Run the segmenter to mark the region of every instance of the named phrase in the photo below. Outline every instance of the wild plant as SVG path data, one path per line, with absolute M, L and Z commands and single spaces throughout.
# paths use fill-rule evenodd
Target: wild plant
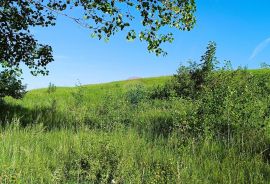
M 57 92 L 56 91 L 56 86 L 50 82 L 48 88 L 47 89 L 47 93 L 50 94 Z

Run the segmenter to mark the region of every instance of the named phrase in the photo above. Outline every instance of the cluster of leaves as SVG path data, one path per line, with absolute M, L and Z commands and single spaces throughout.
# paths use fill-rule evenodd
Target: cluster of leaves
M 17 99 L 23 97 L 23 95 L 26 93 L 25 88 L 26 90 L 26 86 L 22 84 L 22 82 L 21 78 L 19 78 L 22 72 L 20 68 L 16 67 L 7 68 L 8 63 L 6 62 L 2 62 L 4 63 L 0 63 L 0 69 L 2 68 L 2 71 L 0 70 L 0 102 L 4 96 L 10 96 Z
M 114 1 L 116 0 L 102 1 L 97 1 L 93 0 L 89 1 L 81 0 L 76 0 L 74 1 L 69 1 L 65 2 L 59 1 L 54 1 L 48 5 L 53 10 L 55 6 L 62 7 L 62 10 L 67 8 L 72 9 L 76 7 L 83 7 L 84 11 L 83 15 L 83 19 L 71 17 L 65 14 L 64 15 L 72 19 L 76 22 L 92 31 L 92 36 L 100 39 L 104 38 L 107 40 L 116 33 L 125 29 L 129 29 L 126 38 L 129 40 L 133 40 L 138 37 L 141 41 L 146 41 L 148 44 L 148 50 L 157 54 L 158 55 L 167 53 L 160 48 L 161 43 L 166 42 L 173 42 L 173 33 L 161 33 L 161 29 L 166 26 L 173 27 L 179 30 L 191 30 L 195 23 L 194 13 L 196 9 L 195 0 L 174 0 L 170 1 L 158 0 L 153 1 L 143 0 L 138 1 L 124 0 Z M 141 22 L 141 28 L 137 30 L 131 25 L 137 17 Z
M 126 97 L 127 101 L 133 105 L 138 105 L 138 103 L 148 98 L 147 96 L 148 96 L 147 92 L 144 86 L 140 84 L 137 84 L 133 86 L 130 86 L 126 93 Z
M 11 71 L 6 70 L 0 73 L 0 102 L 2 98 L 8 95 L 14 98 L 21 98 L 25 93 L 26 86 L 24 85 L 22 85 L 22 81 L 17 79 L 17 77 L 15 73 Z
M 44 26 L 54 25 L 54 17 L 50 11 L 43 11 L 41 6 L 32 3 L 32 1 L 16 0 L 4 0 L 0 2 L 0 48 L 1 84 L 0 91 L 1 97 L 10 96 L 17 98 L 22 97 L 25 88 L 22 84 L 20 77 L 22 71 L 20 68 L 22 64 L 27 65 L 33 75 L 41 74 L 45 75 L 49 74 L 46 68 L 47 64 L 53 61 L 52 48 L 48 45 L 39 44 L 30 32 L 30 27 L 39 26 L 46 27 Z
M 264 132 L 269 123 L 269 118 L 270 116 L 268 108 L 269 98 L 269 93 L 266 92 L 265 84 L 258 84 L 256 77 L 244 69 L 239 69 L 233 71 L 221 70 L 216 73 L 213 73 L 208 79 L 209 84 L 204 89 L 201 93 L 198 99 L 200 102 L 200 108 L 199 113 L 201 117 L 201 122 L 220 137 L 220 136 L 229 138 L 233 135 L 239 134 L 245 136 L 251 136 L 250 134 L 262 135 L 260 133 Z
M 161 0 L 155 1 L 132 1 L 128 0 L 122 1 L 98 1 L 90 0 L 92 1 L 79 0 L 71 1 L 51 0 L 47 1 L 41 0 L 5 0 L 0 2 L 0 25 L 1 51 L 0 55 L 1 61 L 6 61 L 13 66 L 18 66 L 21 61 L 31 68 L 38 70 L 35 72 L 46 74 L 44 70 L 37 69 L 40 67 L 44 67 L 53 60 L 51 53 L 51 46 L 39 44 L 30 33 L 29 27 L 42 26 L 51 26 L 55 25 L 56 16 L 60 14 L 71 18 L 76 22 L 93 31 L 93 36 L 98 36 L 99 40 L 103 37 L 109 38 L 110 36 L 123 29 L 130 26 L 135 17 L 133 8 L 138 11 L 142 20 L 143 30 L 140 30 L 137 35 L 134 29 L 128 31 L 127 39 L 135 39 L 138 35 L 140 39 L 148 42 L 148 50 L 154 52 L 158 55 L 165 52 L 160 47 L 160 43 L 173 40 L 173 36 L 171 33 L 163 34 L 158 34 L 161 28 L 167 26 L 174 27 L 180 30 L 189 30 L 193 28 L 195 21 L 194 13 L 196 9 L 195 0 L 181 0 L 165 1 Z M 65 13 L 65 9 L 73 9 L 77 7 L 83 8 L 83 18 L 75 18 Z
M 52 52 L 52 48 L 47 45 L 39 44 L 37 40 L 33 36 L 30 32 L 30 28 L 35 26 L 39 26 L 46 27 L 44 26 L 54 25 L 54 17 L 51 11 L 44 10 L 39 4 L 35 4 L 31 3 L 33 1 L 26 1 L 22 0 L 18 1 L 10 0 L 5 0 L 0 2 L 0 60 L 1 64 L 6 62 L 5 67 L 8 68 L 14 67 L 19 68 L 21 63 L 23 63 L 31 69 L 31 73 L 35 75 L 39 73 L 44 75 L 48 73 L 46 69 L 47 64 L 53 61 Z

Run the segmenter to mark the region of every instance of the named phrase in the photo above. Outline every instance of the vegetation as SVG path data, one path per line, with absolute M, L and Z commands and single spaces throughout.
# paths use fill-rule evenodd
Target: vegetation
M 2 100 L 2 98 L 8 95 L 13 97 L 14 98 L 22 98 L 25 93 L 26 86 L 22 85 L 22 81 L 17 79 L 17 76 L 15 71 L 7 71 L 7 70 L 5 71 L 0 73 L 0 100 Z
M 74 88 L 60 88 L 50 84 L 49 88 L 29 91 L 23 99 L 15 100 L 7 96 L 1 104 L 0 115 L 1 125 L 0 136 L 0 183 L 7 183 L 270 183 L 270 151 L 269 122 L 270 114 L 269 107 L 270 69 L 252 70 L 240 69 L 232 70 L 229 64 L 222 65 L 218 63 L 214 55 L 216 47 L 214 43 L 210 43 L 200 63 L 187 66 L 181 66 L 175 76 L 133 80 L 86 86 L 78 86 Z

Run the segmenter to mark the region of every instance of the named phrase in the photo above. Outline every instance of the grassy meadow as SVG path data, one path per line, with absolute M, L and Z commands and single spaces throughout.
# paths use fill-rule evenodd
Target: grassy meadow
M 251 70 L 239 69 L 230 71 L 224 70 L 215 71 L 203 77 L 202 85 L 196 85 L 196 81 L 186 72 L 180 72 L 174 76 L 140 79 L 68 88 L 50 85 L 48 88 L 29 91 L 23 99 L 17 100 L 7 97 L 1 102 L 0 117 L 1 126 L 0 133 L 0 183 L 172 183 L 270 183 L 270 133 L 270 69 Z

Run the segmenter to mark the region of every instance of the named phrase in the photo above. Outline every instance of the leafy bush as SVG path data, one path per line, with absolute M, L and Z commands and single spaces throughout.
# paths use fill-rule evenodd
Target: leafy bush
M 141 134 L 148 135 L 153 138 L 161 137 L 166 138 L 170 137 L 172 133 L 173 134 L 177 134 L 179 141 L 184 141 L 190 138 L 198 138 L 202 132 L 200 123 L 197 118 L 197 104 L 189 100 L 182 99 L 176 98 L 172 98 L 168 100 L 155 100 L 151 102 L 147 102 L 141 103 L 134 115 L 133 124 Z
M 267 86 L 269 79 L 264 78 L 261 82 L 243 67 L 236 70 L 231 69 L 227 62 L 223 67 L 219 68 L 217 66 L 218 61 L 215 57 L 216 45 L 210 41 L 205 54 L 201 57 L 202 64 L 192 63 L 188 66 L 182 66 L 178 69 L 178 73 L 174 77 L 174 89 L 177 95 L 186 99 L 191 99 L 195 103 L 199 104 L 199 108 L 197 110 L 197 117 L 203 126 L 199 129 L 205 133 L 209 133 L 226 140 L 239 136 L 248 140 L 251 131 L 256 132 L 262 136 L 265 136 L 266 127 L 268 127 L 270 114 L 268 109 L 269 89 Z
M 105 131 L 112 131 L 118 128 L 119 127 L 130 127 L 134 105 L 130 104 L 131 103 L 126 100 L 126 93 L 120 94 L 116 94 L 111 92 L 113 91 L 108 91 L 101 100 L 98 104 L 94 104 L 88 105 L 87 110 L 86 117 L 85 121 L 86 125 L 90 126 L 90 128 L 97 129 Z
M 145 99 L 147 99 L 147 92 L 144 86 L 140 84 L 136 84 L 136 85 L 129 86 L 129 88 L 126 93 L 126 100 L 133 105 L 138 105 L 138 103 Z
M 22 98 L 25 93 L 26 86 L 22 85 L 22 81 L 19 79 L 18 79 L 15 71 L 5 71 L 7 70 L 0 72 L 0 99 L 6 96 L 10 96 L 17 99 L 20 98 Z
M 149 91 L 149 98 L 152 99 L 164 99 L 164 100 L 168 99 L 173 96 L 174 96 L 174 92 L 172 86 L 173 88 L 171 81 L 166 82 L 164 85 L 159 85 L 152 87 Z
M 199 98 L 201 103 L 200 114 L 205 125 L 221 136 L 230 136 L 233 134 L 242 134 L 251 130 L 259 132 L 264 129 L 268 124 L 269 113 L 268 110 L 268 97 L 263 95 L 264 93 L 264 89 L 258 86 L 254 77 L 244 69 L 239 69 L 239 70 L 228 72 L 230 71 L 221 72 L 213 74 L 209 79 L 210 83 L 204 89 Z
M 202 63 L 198 64 L 195 62 L 189 62 L 189 66 L 180 66 L 178 70 L 176 75 L 174 75 L 174 88 L 176 92 L 179 96 L 194 98 L 199 94 L 205 85 L 206 85 L 208 76 L 214 71 L 215 67 L 218 62 L 215 56 L 216 50 L 216 45 L 214 42 L 210 42 L 205 53 L 201 58 L 201 62 Z

